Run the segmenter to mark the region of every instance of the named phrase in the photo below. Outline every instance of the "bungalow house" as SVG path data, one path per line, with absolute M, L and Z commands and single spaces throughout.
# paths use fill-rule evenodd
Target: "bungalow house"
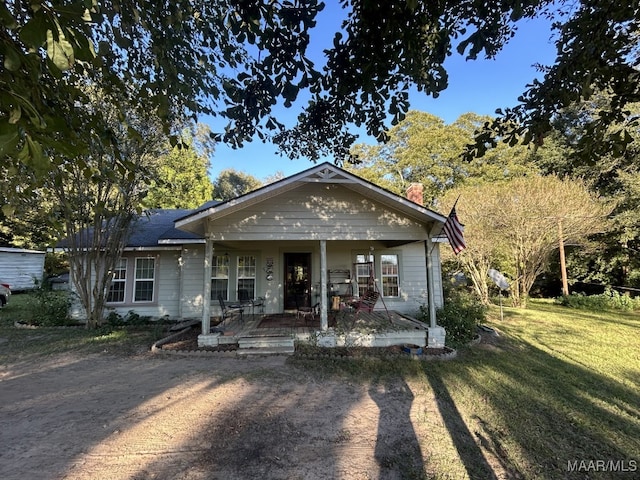
M 413 185 L 408 198 L 396 195 L 330 163 L 324 163 L 226 202 L 209 202 L 194 210 L 158 210 L 139 218 L 133 227 L 123 256 L 114 272 L 107 306 L 122 314 L 132 310 L 141 315 L 202 320 L 202 345 L 208 344 L 211 316 L 221 315 L 220 297 L 229 302 L 260 298 L 260 310 L 268 314 L 314 306 L 319 314 L 321 332 L 328 329 L 328 313 L 347 298 L 361 296 L 372 287 L 379 293 L 375 308 L 411 314 L 428 304 L 434 319 L 435 309 L 443 303 L 439 247 L 432 239 L 441 232 L 446 217 L 422 206 L 422 186 Z M 444 330 L 432 321 L 429 331 L 429 344 L 444 344 Z

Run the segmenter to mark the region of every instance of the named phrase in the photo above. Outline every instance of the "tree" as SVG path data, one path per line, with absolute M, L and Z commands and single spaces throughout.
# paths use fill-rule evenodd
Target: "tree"
M 262 183 L 257 179 L 249 174 L 231 169 L 226 169 L 222 171 L 214 182 L 214 197 L 216 200 L 227 201 L 254 190 L 262 186 Z
M 601 109 L 598 116 L 586 119 L 580 141 L 579 150 L 590 153 L 604 154 L 611 151 L 620 156 L 632 141 L 630 133 L 638 128 L 638 117 L 630 113 L 626 106 L 640 101 L 640 73 L 638 69 L 640 57 L 640 4 L 636 2 L 619 2 L 612 0 L 583 0 L 579 2 L 559 2 L 557 10 L 542 9 L 538 13 L 548 15 L 555 19 L 557 57 L 553 66 L 538 66 L 544 75 L 542 80 L 534 80 L 521 97 L 517 106 L 498 111 L 499 115 L 493 122 L 487 122 L 479 133 L 473 146 L 467 153 L 469 157 L 481 155 L 490 147 L 501 141 L 513 145 L 518 142 L 542 144 L 546 135 L 552 133 L 554 121 L 565 109 L 591 100 L 594 92 L 603 92 L 611 97 L 606 108 Z M 608 128 L 614 124 L 618 126 L 613 132 Z
M 539 164 L 544 171 L 568 178 L 581 178 L 587 181 L 592 191 L 615 202 L 611 223 L 607 231 L 597 236 L 603 247 L 597 250 L 581 248 L 569 251 L 568 260 L 574 281 L 636 288 L 640 287 L 640 263 L 637 253 L 640 249 L 640 225 L 637 214 L 640 203 L 640 131 L 636 129 L 628 132 L 631 139 L 624 152 L 609 151 L 604 153 L 584 150 L 585 141 L 584 136 L 590 134 L 585 126 L 590 123 L 609 107 L 611 96 L 597 91 L 589 101 L 585 101 L 564 110 L 554 120 L 554 141 L 562 144 L 565 155 L 549 159 Z M 602 136 L 597 143 L 604 142 L 606 137 L 620 130 L 623 126 L 614 123 L 605 131 L 598 132 Z M 640 104 L 632 104 L 627 107 L 632 116 L 640 116 Z
M 589 191 L 584 183 L 574 180 L 561 180 L 556 177 L 535 175 L 473 186 L 463 187 L 449 191 L 443 199 L 443 204 L 452 205 L 459 195 L 459 200 L 456 208 L 461 221 L 465 226 L 465 236 L 467 247 L 455 258 L 471 278 L 477 292 L 484 301 L 488 300 L 487 272 L 489 268 L 498 268 L 509 274 L 513 279 L 511 291 L 515 305 L 526 305 L 527 297 L 536 278 L 545 271 L 551 255 L 558 250 L 559 240 L 581 242 L 590 235 L 601 231 L 605 228 L 611 207 Z
M 208 171 L 210 163 L 208 159 L 194 147 L 192 138 L 184 141 L 191 148 L 181 148 L 177 146 L 170 149 L 168 153 L 160 156 L 156 160 L 151 167 L 154 180 L 150 183 L 149 191 L 143 202 L 145 208 L 195 208 L 212 199 L 213 185 L 208 175 Z
M 46 189 L 42 188 L 30 189 L 30 196 L 21 196 L 18 201 L 14 200 L 11 204 L 7 199 L 13 197 L 16 190 L 24 188 L 25 179 L 22 175 L 23 172 L 13 171 L 11 175 L 5 171 L 5 176 L 0 181 L 0 203 L 3 207 L 0 211 L 0 245 L 32 249 L 44 249 L 53 245 L 61 232 L 62 226 L 57 204 Z
M 94 328 L 102 323 L 107 296 L 113 272 L 123 252 L 132 222 L 140 212 L 140 206 L 152 177 L 150 167 L 155 158 L 164 153 L 161 149 L 166 143 L 166 139 L 160 132 L 153 116 L 145 117 L 143 112 L 130 112 L 125 124 L 121 122 L 117 109 L 113 108 L 108 97 L 93 92 L 94 107 L 112 115 L 111 122 L 110 139 L 105 142 L 99 132 L 94 132 L 90 140 L 89 153 L 71 160 L 58 156 L 54 160 L 60 167 L 47 178 L 46 186 L 54 195 L 64 222 L 66 237 L 61 244 L 68 254 L 71 276 L 81 304 L 87 316 L 87 328 Z M 127 128 L 129 124 L 145 135 L 133 136 Z M 117 150 L 113 148 L 114 141 L 118 141 Z M 87 172 L 91 172 L 91 182 L 87 178 Z
M 83 108 L 91 103 L 82 87 L 91 83 L 119 100 L 123 118 L 128 105 L 138 102 L 161 118 L 165 133 L 171 133 L 176 121 L 210 113 L 229 122 L 216 137 L 237 148 L 254 137 L 272 138 L 290 158 L 304 156 L 314 160 L 332 155 L 338 163 L 350 158 L 349 148 L 356 139 L 348 125 L 363 126 L 378 140 L 385 140 L 388 120 L 395 126 L 409 110 L 408 93 L 411 87 L 436 97 L 449 83 L 444 61 L 454 50 L 470 59 L 494 56 L 516 32 L 518 20 L 544 15 L 557 15 L 558 59 L 523 96 L 523 105 L 504 114 L 501 137 L 509 143 L 519 134 L 527 141 L 543 136 L 551 118 L 560 108 L 587 96 L 593 85 L 613 91 L 612 108 L 601 124 L 624 117 L 624 105 L 638 97 L 637 45 L 638 3 L 595 0 L 568 3 L 566 14 L 560 17 L 551 0 L 468 2 L 449 0 L 439 2 L 342 0 L 345 17 L 317 68 L 307 52 L 312 34 L 326 35 L 327 29 L 315 26 L 324 3 L 314 0 L 302 3 L 287 1 L 206 0 L 81 2 L 74 0 L 0 2 L 0 21 L 3 27 L 0 44 L 4 67 L 0 72 L 0 153 L 12 167 L 21 162 L 34 168 L 40 181 L 54 166 L 57 153 L 72 158 L 87 152 L 87 128 L 103 129 L 109 123 L 101 111 Z M 273 109 L 277 104 L 302 105 L 297 125 L 288 128 L 277 120 Z M 485 136 L 478 141 L 483 149 L 495 139 Z
M 406 118 L 390 129 L 388 143 L 380 145 L 356 145 L 352 153 L 362 159 L 360 164 L 347 167 L 362 177 L 398 194 L 403 195 L 409 185 L 416 182 L 424 185 L 424 203 L 435 207 L 437 198 L 441 197 L 445 191 L 468 182 L 496 181 L 535 172 L 539 169 L 532 160 L 534 154 L 528 148 L 520 146 L 510 148 L 505 145 L 499 145 L 481 158 L 466 162 L 462 157 L 466 145 L 472 142 L 475 129 L 490 118 L 470 113 L 464 114 L 452 124 L 448 125 L 441 119 L 427 112 L 410 111 Z M 541 149 L 537 155 L 544 155 L 547 149 Z

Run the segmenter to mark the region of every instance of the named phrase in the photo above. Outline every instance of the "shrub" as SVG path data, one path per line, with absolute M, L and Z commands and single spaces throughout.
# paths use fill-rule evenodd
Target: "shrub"
M 622 294 L 608 287 L 604 293 L 596 295 L 573 294 L 564 296 L 557 299 L 558 303 L 566 307 L 575 308 L 593 311 L 601 311 L 609 309 L 627 311 L 636 310 L 640 310 L 640 298 L 633 298 L 627 295 Z
M 475 296 L 463 290 L 455 289 L 451 289 L 446 292 L 445 300 L 443 307 L 437 310 L 436 314 L 437 324 L 445 328 L 446 334 L 446 343 L 448 346 L 455 347 L 465 344 L 471 341 L 476 331 L 477 326 L 485 320 L 487 309 Z M 428 323 L 429 317 L 428 308 L 423 306 L 420 308 L 422 320 Z
M 33 291 L 36 307 L 33 312 L 32 323 L 43 326 L 64 326 L 73 323 L 69 317 L 69 310 L 71 303 L 70 293 L 66 291 L 53 291 L 49 289 L 40 287 Z

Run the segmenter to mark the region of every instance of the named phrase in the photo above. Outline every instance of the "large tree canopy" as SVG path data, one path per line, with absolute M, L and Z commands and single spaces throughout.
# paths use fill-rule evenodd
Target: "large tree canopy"
M 561 180 L 553 176 L 532 175 L 499 182 L 489 182 L 473 186 L 465 186 L 451 190 L 443 197 L 443 205 L 456 205 L 460 219 L 465 225 L 465 239 L 468 247 L 457 256 L 456 260 L 473 281 L 474 288 L 484 302 L 488 302 L 488 268 L 497 268 L 506 272 L 512 277 L 511 293 L 515 304 L 524 304 L 535 280 L 546 268 L 552 254 L 558 251 L 559 239 L 584 244 L 587 236 L 606 229 L 608 215 L 612 208 L 607 202 L 590 192 L 582 181 L 566 179 Z
M 176 0 L 168 3 L 136 0 L 3 0 L 0 4 L 0 54 L 4 67 L 0 72 L 0 154 L 14 166 L 18 161 L 32 166 L 41 176 L 52 168 L 51 150 L 73 158 L 86 150 L 86 130 L 91 129 L 110 135 L 100 111 L 83 108 L 89 103 L 83 88 L 91 82 L 123 104 L 137 104 L 160 115 L 168 132 L 176 119 L 207 114 L 218 115 L 229 122 L 218 137 L 237 148 L 252 137 L 271 137 L 290 157 L 305 156 L 315 161 L 330 154 L 339 162 L 349 157 L 349 148 L 354 139 L 348 125 L 364 126 L 370 134 L 383 141 L 387 124 L 399 122 L 408 110 L 408 92 L 411 87 L 434 97 L 447 87 L 448 77 L 443 62 L 455 50 L 469 58 L 494 56 L 513 35 L 520 19 L 561 12 L 550 0 L 439 1 L 395 0 L 391 1 L 341 0 L 345 18 L 316 67 L 307 51 L 312 35 L 328 36 L 326 25 L 315 25 L 323 2 L 287 0 Z M 568 6 L 557 24 L 558 61 L 522 96 L 522 105 L 506 113 L 497 134 L 511 142 L 520 133 L 528 140 L 542 135 L 555 112 L 589 94 L 593 88 L 612 91 L 611 111 L 600 119 L 603 123 L 623 115 L 625 103 L 638 99 L 638 3 L 606 0 L 558 1 L 559 7 Z M 274 117 L 274 106 L 302 104 L 297 126 L 288 129 Z M 482 148 L 493 140 L 488 133 L 478 141 Z
M 359 164 L 348 167 L 359 175 L 398 194 L 403 194 L 411 183 L 418 182 L 424 185 L 424 201 L 427 206 L 437 207 L 436 201 L 445 191 L 463 184 L 498 181 L 539 171 L 535 161 L 538 157 L 549 157 L 552 150 L 551 142 L 534 154 L 528 147 L 517 146 L 511 148 L 501 143 L 481 158 L 466 162 L 461 158 L 466 145 L 473 141 L 474 131 L 490 118 L 470 113 L 464 114 L 453 123 L 448 125 L 441 119 L 426 112 L 410 111 L 404 119 L 389 130 L 389 139 L 387 143 L 372 146 L 357 144 L 352 151 L 362 160 Z
M 488 122 L 478 136 L 475 145 L 468 152 L 469 156 L 483 155 L 488 145 L 495 145 L 499 139 L 512 145 L 518 142 L 541 144 L 545 136 L 553 130 L 553 123 L 566 109 L 590 100 L 595 93 L 607 94 L 609 98 L 608 105 L 600 110 L 598 116 L 584 118 L 583 131 L 578 148 L 587 155 L 612 153 L 622 156 L 633 139 L 630 132 L 638 129 L 638 116 L 630 112 L 627 106 L 640 100 L 640 1 L 584 0 L 577 2 L 563 1 L 556 2 L 557 9 L 543 12 L 554 20 L 557 55 L 554 65 L 548 66 L 539 66 L 543 76 L 541 80 L 535 79 L 519 99 L 518 106 L 497 111 L 500 115 L 492 122 Z M 616 131 L 608 131 L 612 123 L 617 125 Z

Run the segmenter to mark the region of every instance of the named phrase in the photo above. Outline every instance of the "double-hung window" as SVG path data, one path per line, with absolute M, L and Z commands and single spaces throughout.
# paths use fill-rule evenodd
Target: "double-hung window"
M 358 295 L 363 296 L 368 289 L 375 288 L 375 277 L 380 279 L 382 289 L 381 293 L 383 297 L 397 297 L 400 295 L 399 290 L 399 256 L 396 254 L 382 254 L 374 256 L 371 254 L 367 255 L 359 254 L 356 257 L 356 262 L 354 266 L 356 280 L 358 287 Z M 375 274 L 379 274 L 379 277 Z
M 127 258 L 121 258 L 114 268 L 111 282 L 107 298 L 107 303 L 123 303 L 125 299 L 126 284 L 127 262 Z
M 368 289 L 373 288 L 372 281 L 375 276 L 373 270 L 373 255 L 356 255 L 355 274 L 359 296 L 364 295 Z
M 228 294 L 229 276 L 229 255 L 214 255 L 212 261 L 211 295 L 211 299 L 217 300 L 220 295 L 225 300 L 229 300 Z
M 237 284 L 238 292 L 244 289 L 246 298 L 252 299 L 255 298 L 256 280 L 256 257 L 252 255 L 240 255 L 237 260 Z M 237 297 L 241 297 L 240 292 Z
M 152 302 L 154 298 L 155 282 L 155 258 L 135 258 L 134 294 L 133 302 Z
M 398 255 L 392 254 L 384 254 L 380 256 L 382 288 L 382 295 L 385 297 L 399 297 L 399 278 Z

